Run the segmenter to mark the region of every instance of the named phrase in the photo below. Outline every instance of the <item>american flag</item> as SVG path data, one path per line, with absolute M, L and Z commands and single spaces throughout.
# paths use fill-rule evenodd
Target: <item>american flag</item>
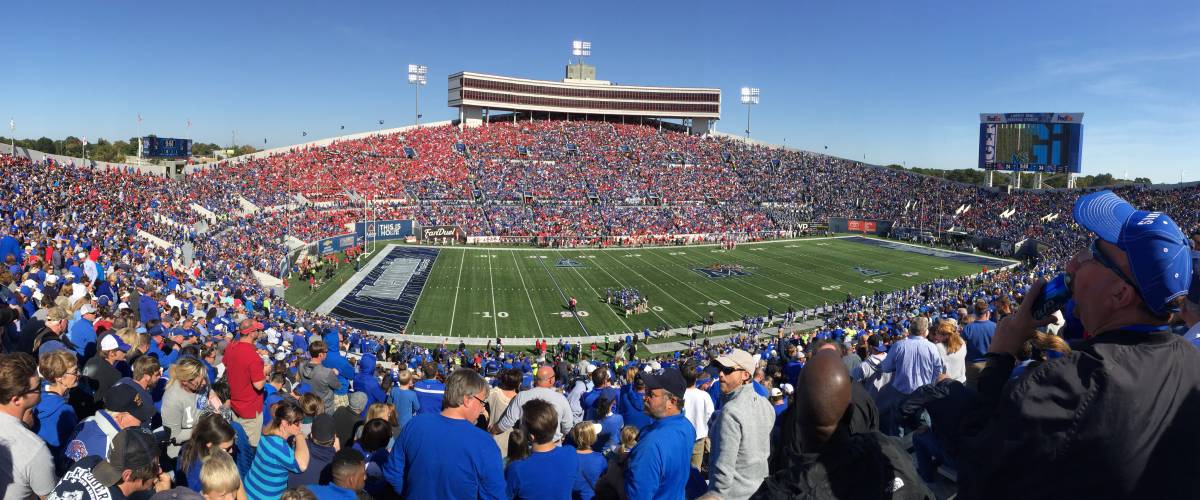
M 143 120 L 142 116 L 139 112 L 137 115 L 137 120 L 140 124 Z

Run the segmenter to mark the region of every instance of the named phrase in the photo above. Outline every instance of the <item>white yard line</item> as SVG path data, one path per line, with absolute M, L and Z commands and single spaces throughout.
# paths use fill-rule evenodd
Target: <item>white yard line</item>
M 520 262 L 517 260 L 515 252 L 510 252 L 510 254 L 514 260 L 514 263 L 517 268 L 521 283 L 531 307 L 531 310 L 539 331 L 539 337 L 544 339 L 545 335 L 540 324 L 540 320 L 538 318 L 538 312 L 532 301 L 531 296 L 524 280 Z
M 610 311 L 624 326 L 628 331 L 635 331 L 613 307 L 609 307 L 609 304 L 605 304 L 602 308 Z M 578 268 L 573 267 L 571 268 L 585 283 L 585 285 L 598 295 L 598 289 L 591 285 L 589 281 L 579 272 Z M 561 250 L 558 250 L 554 253 L 558 254 L 558 258 L 563 258 Z
M 494 282 L 491 262 L 493 255 L 489 249 L 487 255 L 489 278 L 489 283 L 490 285 L 489 290 L 491 294 L 492 304 L 492 316 L 494 327 L 494 332 L 496 337 L 499 337 L 498 324 L 498 319 L 496 306 Z
M 458 275 L 457 282 L 455 289 L 455 293 L 450 320 L 448 335 L 452 335 L 459 292 L 461 289 L 461 278 L 465 260 L 466 251 L 462 250 L 462 257 L 460 260 L 460 267 Z

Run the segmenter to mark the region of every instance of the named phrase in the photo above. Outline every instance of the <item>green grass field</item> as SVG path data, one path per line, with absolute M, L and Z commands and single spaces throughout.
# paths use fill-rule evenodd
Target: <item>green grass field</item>
M 815 239 L 743 245 L 730 252 L 713 246 L 643 249 L 578 250 L 492 249 L 442 248 L 406 330 L 411 334 L 466 337 L 527 337 L 552 338 L 610 334 L 617 335 L 661 326 L 682 327 L 690 321 L 699 323 L 712 309 L 718 322 L 739 320 L 743 314 L 765 314 L 769 307 L 782 314 L 790 305 L 799 310 L 881 290 L 899 289 L 941 277 L 956 277 L 981 271 L 980 265 L 836 239 Z M 650 299 L 651 312 L 628 316 L 603 301 L 606 288 L 636 288 Z M 713 279 L 693 269 L 717 264 L 742 266 L 750 275 Z M 564 297 L 577 297 L 579 318 L 566 313 Z M 581 267 L 557 267 L 560 258 L 575 260 Z M 309 308 L 317 306 L 320 300 L 307 300 Z

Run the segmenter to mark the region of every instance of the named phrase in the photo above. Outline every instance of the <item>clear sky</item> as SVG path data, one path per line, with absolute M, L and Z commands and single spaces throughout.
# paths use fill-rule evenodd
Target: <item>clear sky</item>
M 4 6 L 0 80 L 0 118 L 15 117 L 18 137 L 128 138 L 137 134 L 137 113 L 143 114 L 142 133 L 176 137 L 190 135 L 195 140 L 228 144 L 235 129 L 239 143 L 273 147 L 351 132 L 404 125 L 413 121 L 413 89 L 404 82 L 407 63 L 427 64 L 430 82 L 420 95 L 424 121 L 451 119 L 455 114 L 446 105 L 446 75 L 465 70 L 544 79 L 561 79 L 572 39 L 591 40 L 599 78 L 629 84 L 720 87 L 724 92 L 723 118 L 716 129 L 739 134 L 745 127 L 745 108 L 737 104 L 737 89 L 746 85 L 762 88 L 762 103 L 753 110 L 752 137 L 869 161 L 938 168 L 976 167 L 979 112 L 1084 112 L 1083 172 L 1149 177 L 1158 183 L 1200 179 L 1200 1 L 904 1 L 664 2 L 650 1 L 558 2 L 238 1 L 197 2 L 17 1 Z

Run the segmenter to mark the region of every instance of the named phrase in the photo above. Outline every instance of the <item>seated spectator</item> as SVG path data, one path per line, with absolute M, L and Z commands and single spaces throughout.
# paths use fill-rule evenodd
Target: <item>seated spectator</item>
M 468 369 L 458 369 L 447 377 L 441 414 L 421 414 L 411 420 L 393 447 L 384 469 L 384 476 L 397 494 L 405 498 L 443 498 L 448 499 L 485 498 L 502 498 L 505 494 L 505 481 L 499 450 L 490 435 L 474 426 L 475 422 L 484 411 L 484 401 L 489 387 L 486 381 L 475 372 Z
M 334 419 L 336 432 L 340 442 L 347 446 L 351 446 L 354 441 L 354 437 L 358 427 L 362 421 L 360 416 L 365 409 L 368 398 L 366 394 L 359 392 L 353 392 L 349 394 L 349 405 L 337 408 L 332 415 Z
M 767 477 L 753 497 L 766 499 L 781 498 L 904 498 L 933 499 L 932 495 L 919 479 L 908 455 L 889 438 L 878 432 L 851 433 L 850 403 L 852 382 L 837 350 L 820 350 L 808 359 L 795 391 L 800 438 L 806 451 L 793 465 Z
M 107 334 L 98 343 L 98 354 L 86 362 L 82 372 L 96 403 L 104 400 L 107 393 L 123 376 L 116 365 L 125 361 L 125 351 L 130 348 L 116 334 Z
M 37 434 L 27 429 L 27 425 L 34 421 L 34 412 L 39 402 L 41 394 L 38 365 L 30 355 L 24 353 L 0 354 L 0 450 L 0 484 L 5 488 L 5 498 L 23 499 L 33 497 L 47 497 L 55 488 L 55 467 L 47 446 Z
M 129 385 L 119 384 L 107 391 L 104 402 L 104 408 L 91 417 L 84 420 L 76 427 L 74 435 L 65 447 L 63 453 L 68 465 L 92 454 L 106 459 L 110 443 L 121 430 L 133 427 L 140 427 L 149 422 L 155 413 L 152 403 L 143 401 L 138 391 Z
M 220 414 L 210 413 L 201 417 L 192 430 L 191 435 L 180 452 L 176 470 L 176 482 L 187 486 L 194 491 L 202 492 L 202 465 L 206 457 L 219 450 L 231 455 L 235 452 L 235 444 L 236 434 L 233 428 Z
M 244 481 L 248 497 L 253 498 L 273 498 L 280 495 L 287 487 L 288 473 L 299 473 L 305 471 L 310 463 L 306 437 L 299 433 L 303 414 L 296 403 L 285 401 L 276 406 L 272 423 L 264 428 L 260 443 L 257 449 L 254 462 Z M 294 439 L 294 450 L 289 444 L 289 439 Z
M 204 458 L 202 467 L 200 471 L 201 492 L 206 500 L 232 500 L 236 498 L 245 498 L 245 492 L 242 486 L 242 480 L 233 457 L 223 449 L 217 449 Z
M 200 418 L 200 403 L 206 401 L 210 407 L 218 408 L 222 406 L 214 394 L 209 394 L 207 372 L 202 362 L 192 357 L 182 357 L 170 367 L 170 380 L 164 393 L 160 412 L 162 423 L 171 433 L 171 441 L 167 448 L 167 456 L 174 458 L 178 456 L 182 443 L 187 441 Z
M 508 499 L 568 498 L 576 488 L 579 476 L 580 461 L 574 447 L 560 446 L 555 438 L 559 425 L 559 417 L 553 404 L 540 399 L 532 399 L 524 403 L 521 414 L 521 425 L 513 434 L 513 440 L 524 444 L 516 456 L 510 455 L 510 460 L 505 472 Z
M 352 499 L 361 498 L 366 484 L 366 470 L 363 456 L 350 448 L 337 452 L 333 457 L 330 465 L 331 483 L 322 485 L 310 484 L 305 487 L 319 499 Z
M 138 429 L 124 429 L 113 438 L 111 449 L 106 452 L 105 457 L 91 455 L 73 464 L 67 473 L 47 497 L 63 499 L 73 498 L 86 499 L 126 498 L 136 493 L 149 490 L 164 491 L 171 488 L 171 478 L 160 470 L 158 446 L 150 435 Z

